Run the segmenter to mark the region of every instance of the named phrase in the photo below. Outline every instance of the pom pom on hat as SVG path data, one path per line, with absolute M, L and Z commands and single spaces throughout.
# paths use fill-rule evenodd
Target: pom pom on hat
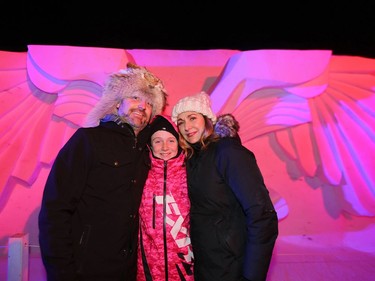
M 179 100 L 175 106 L 173 107 L 172 114 L 172 121 L 177 125 L 177 121 L 178 115 L 184 112 L 191 111 L 199 113 L 211 119 L 214 124 L 216 123 L 216 116 L 213 112 L 211 108 L 211 101 L 209 95 L 203 91 L 193 96 L 188 96 L 183 98 Z

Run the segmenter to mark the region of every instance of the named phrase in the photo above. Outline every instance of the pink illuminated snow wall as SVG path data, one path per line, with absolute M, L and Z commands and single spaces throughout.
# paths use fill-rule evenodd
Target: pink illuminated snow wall
M 255 153 L 279 215 L 280 229 L 275 255 L 291 254 L 298 249 L 346 248 L 368 253 L 375 253 L 375 112 L 375 59 L 349 56 L 335 56 L 328 50 L 266 50 L 246 51 L 224 50 L 187 51 L 163 50 L 129 50 L 102 48 L 30 45 L 27 53 L 0 52 L 0 245 L 7 245 L 8 236 L 25 231 L 30 234 L 30 243 L 37 252 L 37 217 L 44 184 L 52 163 L 58 151 L 77 128 L 81 126 L 85 115 L 100 97 L 102 85 L 107 75 L 122 68 L 130 61 L 146 67 L 162 78 L 169 95 L 168 115 L 177 100 L 184 96 L 204 90 L 211 95 L 215 113 L 232 112 L 240 122 L 240 134 L 244 144 Z M 5 249 L 0 254 L 7 255 Z

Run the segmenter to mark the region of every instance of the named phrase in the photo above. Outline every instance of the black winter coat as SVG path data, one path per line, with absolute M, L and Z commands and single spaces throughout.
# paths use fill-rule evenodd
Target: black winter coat
M 149 154 L 146 144 L 148 137 L 148 128 L 143 130 L 136 138 L 131 127 L 127 124 L 118 125 L 113 122 L 105 122 L 94 128 L 82 128 L 78 129 L 59 152 L 53 165 L 45 185 L 39 218 L 39 239 L 42 257 L 47 273 L 48 281 L 102 280 L 111 281 L 136 280 L 138 224 L 139 223 L 138 210 L 144 185 L 150 165 Z
M 278 219 L 253 153 L 243 146 L 238 138 L 221 138 L 217 143 L 211 143 L 207 149 L 203 151 L 195 150 L 193 157 L 187 161 L 187 173 L 189 197 L 191 201 L 191 240 L 195 259 L 194 268 L 195 281 L 233 281 L 246 279 L 256 281 L 265 280 L 269 266 L 275 242 L 278 235 Z

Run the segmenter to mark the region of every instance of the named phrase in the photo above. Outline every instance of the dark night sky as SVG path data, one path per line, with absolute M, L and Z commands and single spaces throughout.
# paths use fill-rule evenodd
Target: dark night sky
M 232 1 L 220 6 L 215 2 L 207 2 L 213 6 L 203 7 L 202 1 L 197 4 L 182 1 L 162 7 L 157 3 L 138 2 L 140 7 L 133 7 L 131 3 L 119 5 L 110 0 L 104 0 L 96 4 L 86 4 L 82 1 L 54 1 L 37 5 L 35 1 L 28 1 L 23 5 L 13 2 L 14 9 L 2 10 L 0 46 L 0 50 L 11 51 L 27 51 L 28 44 L 86 46 L 128 49 L 164 49 L 187 50 L 222 49 L 249 50 L 266 49 L 331 49 L 335 55 L 349 55 L 375 58 L 375 1 L 371 1 L 354 7 L 353 1 L 346 6 L 340 1 L 340 6 L 304 2 L 303 6 L 295 5 L 288 7 L 282 3 L 277 6 L 270 2 L 264 2 L 263 8 L 253 1 Z

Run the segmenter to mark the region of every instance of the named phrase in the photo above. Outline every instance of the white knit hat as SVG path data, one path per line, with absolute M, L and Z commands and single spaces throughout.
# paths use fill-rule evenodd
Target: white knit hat
M 132 93 L 136 91 L 140 91 L 151 98 L 153 106 L 151 118 L 162 113 L 167 105 L 166 98 L 167 100 L 167 94 L 162 81 L 144 67 L 139 66 L 128 62 L 126 69 L 119 70 L 118 72 L 111 74 L 105 83 L 101 99 L 99 101 L 89 113 L 86 118 L 86 126 L 90 127 L 98 125 L 100 120 L 101 119 L 108 114 L 112 114 L 117 111 L 115 106 L 125 98 L 131 96 Z
M 179 114 L 184 113 L 182 112 L 193 111 L 199 113 L 211 119 L 214 124 L 215 124 L 216 120 L 216 116 L 213 112 L 211 108 L 211 101 L 209 95 L 205 92 L 204 91 L 192 96 L 188 96 L 181 99 L 177 102 L 177 104 L 173 107 L 172 114 L 172 121 L 177 124 L 177 119 Z

